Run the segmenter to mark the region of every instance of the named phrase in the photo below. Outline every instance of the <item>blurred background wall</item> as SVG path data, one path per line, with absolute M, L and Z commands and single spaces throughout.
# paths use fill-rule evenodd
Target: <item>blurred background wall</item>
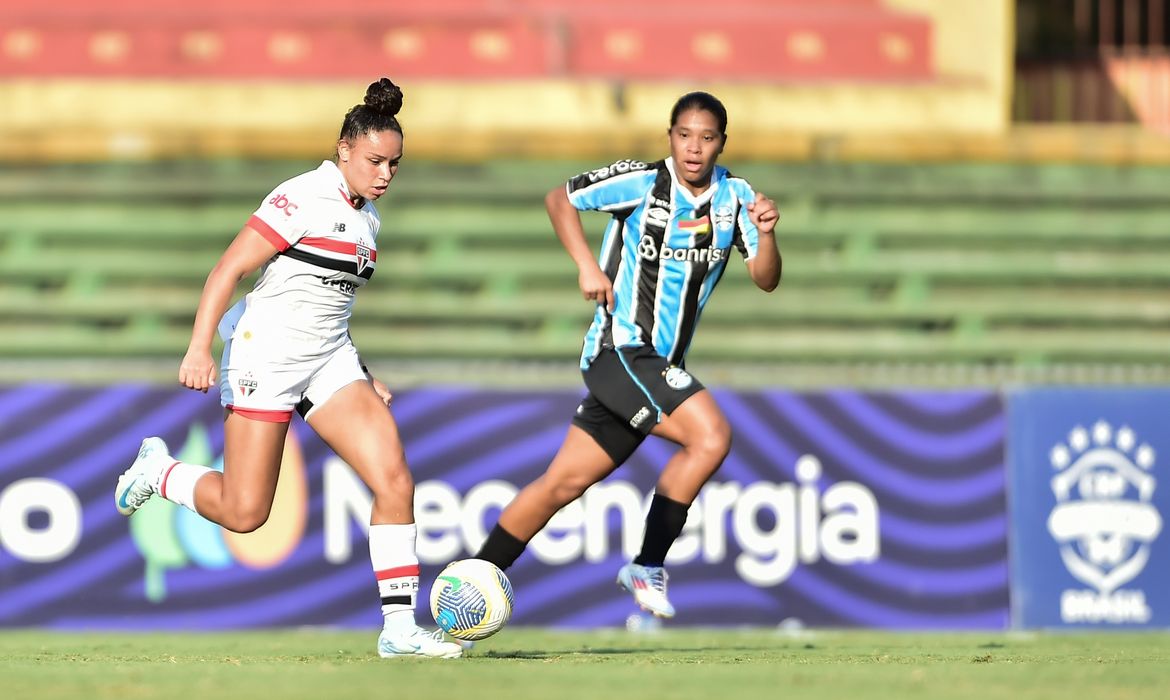
M 166 377 L 184 344 L 203 276 L 256 202 L 273 184 L 331 155 L 341 117 L 376 76 L 389 75 L 405 87 L 406 166 L 384 204 L 394 261 L 358 305 L 365 352 L 379 360 L 420 365 L 439 359 L 527 362 L 519 376 L 572 384 L 575 374 L 540 364 L 573 356 L 589 312 L 574 299 L 572 271 L 549 231 L 540 204 L 541 193 L 578 171 L 621 157 L 661 158 L 670 106 L 679 94 L 698 87 L 716 92 L 730 108 L 730 142 L 723 160 L 781 203 L 786 270 L 782 294 L 757 298 L 740 275 L 728 275 L 694 351 L 729 383 L 743 371 L 780 383 L 993 383 L 1021 375 L 1032 381 L 1161 376 L 1169 311 L 1163 299 L 1168 135 L 1167 15 L 1162 0 L 823 0 L 725 0 L 716 14 L 699 2 L 523 0 L 354 1 L 341 14 L 329 3 L 258 0 L 162 4 L 140 0 L 36 2 L 9 0 L 0 14 L 0 268 L 3 272 L 0 353 L 12 377 L 71 375 L 129 360 L 148 377 Z
M 536 0 L 441 0 L 437 2 L 355 2 L 339 15 L 330 4 L 263 0 L 168 5 L 132 0 L 97 4 L 69 0 L 52 6 L 23 2 L 7 6 L 1 72 L 5 105 L 3 153 L 9 158 L 89 159 L 189 155 L 294 155 L 318 152 L 335 129 L 340 105 L 352 102 L 372 75 L 389 74 L 407 87 L 413 153 L 430 157 L 609 155 L 661 134 L 666 112 L 679 90 L 702 86 L 717 91 L 731 110 L 744 157 L 810 157 L 816 137 L 929 133 L 951 136 L 1001 133 L 1007 125 L 1011 79 L 1012 7 L 1008 0 L 886 3 L 878 0 L 728 0 L 714 15 L 700 3 Z

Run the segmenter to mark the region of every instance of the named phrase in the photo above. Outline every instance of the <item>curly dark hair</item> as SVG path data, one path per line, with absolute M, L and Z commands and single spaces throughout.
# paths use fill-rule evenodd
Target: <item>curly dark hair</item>
M 392 82 L 389 78 L 384 77 L 368 86 L 363 103 L 352 107 L 345 116 L 340 132 L 339 139 L 351 142 L 357 138 L 372 132 L 392 130 L 402 135 L 402 129 L 396 117 L 402 106 L 403 96 L 401 88 Z

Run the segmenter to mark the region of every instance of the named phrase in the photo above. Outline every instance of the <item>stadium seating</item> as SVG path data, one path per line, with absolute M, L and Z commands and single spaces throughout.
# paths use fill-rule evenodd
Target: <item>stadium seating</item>
M 790 80 L 924 81 L 932 78 L 932 25 L 926 17 L 892 11 L 877 0 L 779 0 L 723 0 L 717 12 L 699 0 L 613 0 L 537 2 L 533 0 L 413 0 L 409 2 L 349 2 L 343 14 L 328 2 L 290 3 L 279 0 L 243 0 L 161 4 L 144 0 L 115 0 L 95 5 L 87 0 L 35 3 L 23 0 L 5 13 L 14 32 L 0 52 L 0 78 L 33 76 L 240 78 L 367 78 L 374 65 L 398 78 L 546 78 L 697 79 L 716 78 Z
M 790 164 L 743 164 L 734 168 L 780 201 L 785 269 L 781 288 L 770 297 L 756 290 L 734 262 L 705 315 L 691 355 L 697 361 L 734 361 L 778 365 L 812 362 L 1051 366 L 1063 363 L 1161 363 L 1170 337 L 1170 230 L 1165 227 L 1170 170 L 1079 166 Z M 178 357 L 185 347 L 199 290 L 215 260 L 270 185 L 311 163 L 223 163 L 11 168 L 0 177 L 0 358 L 88 357 Z M 548 226 L 541 202 L 543 192 L 587 164 L 544 161 L 464 165 L 413 163 L 380 207 L 384 219 L 378 275 L 358 297 L 353 334 L 369 358 L 571 360 L 591 312 L 576 290 L 576 273 Z M 39 195 L 49 190 L 69 193 L 74 203 L 64 208 Z M 605 219 L 590 214 L 585 221 L 596 242 Z

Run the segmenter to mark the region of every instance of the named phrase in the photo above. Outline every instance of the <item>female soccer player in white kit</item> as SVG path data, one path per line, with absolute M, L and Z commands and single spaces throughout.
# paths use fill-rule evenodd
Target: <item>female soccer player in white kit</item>
M 119 512 L 130 515 L 156 493 L 234 532 L 254 531 L 267 520 L 273 501 L 284 442 L 293 410 L 297 410 L 325 442 L 355 470 L 374 495 L 368 542 L 385 618 L 377 649 L 382 657 L 417 656 L 450 658 L 460 656 L 463 648 L 417 626 L 414 615 L 419 575 L 413 507 L 413 484 L 395 422 L 388 408 L 391 396 L 385 385 L 368 374 L 348 334 L 348 323 L 356 289 L 367 282 L 377 265 L 376 237 L 381 223 L 373 204 L 392 182 L 403 154 L 403 132 L 396 118 L 403 94 L 388 78 L 370 84 L 363 103 L 348 110 L 340 130 L 336 159 L 282 183 L 268 195 L 208 275 L 196 315 L 190 344 L 179 371 L 180 384 L 206 393 L 218 376 L 210 349 L 217 326 L 225 341 L 218 389 L 225 409 L 224 473 L 203 466 L 179 462 L 170 457 L 165 442 L 154 436 L 143 441 L 136 461 L 118 480 L 115 498 Z M 225 314 L 236 284 L 259 268 L 264 269 L 252 292 Z

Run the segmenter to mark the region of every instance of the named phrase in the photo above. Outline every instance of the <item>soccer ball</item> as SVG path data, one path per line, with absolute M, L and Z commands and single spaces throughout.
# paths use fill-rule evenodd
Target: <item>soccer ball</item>
M 488 561 L 477 559 L 465 559 L 451 563 L 440 573 L 431 589 L 430 598 L 431 612 L 439 627 L 454 638 L 471 641 L 484 639 L 499 631 L 510 618 L 513 604 L 513 593 L 510 581 L 501 569 Z

